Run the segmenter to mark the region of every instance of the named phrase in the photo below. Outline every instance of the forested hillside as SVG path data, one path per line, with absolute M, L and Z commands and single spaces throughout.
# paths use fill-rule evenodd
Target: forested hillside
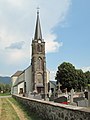
M 6 84 L 10 84 L 11 82 L 11 78 L 9 77 L 4 77 L 0 76 L 0 83 Z

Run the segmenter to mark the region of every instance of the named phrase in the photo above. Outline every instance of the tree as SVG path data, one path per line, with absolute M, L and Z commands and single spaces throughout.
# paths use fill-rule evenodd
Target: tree
M 4 86 L 5 88 L 4 84 L 0 83 L 0 91 L 4 91 Z
M 90 71 L 88 71 L 83 74 L 85 75 L 87 82 L 87 84 L 90 84 Z
M 3 91 L 5 93 L 9 93 L 11 89 L 11 85 L 10 84 L 6 84 L 0 83 L 0 92 Z
M 78 90 L 79 88 L 81 90 L 85 88 L 87 84 L 86 76 L 85 75 L 81 69 L 80 70 L 76 70 L 77 76 L 76 76 L 78 84 L 77 88 L 78 86 Z
M 86 88 L 89 83 L 90 85 L 90 72 L 88 71 L 84 73 L 81 69 L 75 69 L 75 68 L 71 63 L 63 62 L 62 64 L 58 66 L 58 68 L 55 79 L 57 80 L 57 84 L 59 81 L 62 85 L 62 89 L 67 88 L 68 90 L 68 91 L 72 88 L 74 88 L 76 91 L 77 89 L 81 90 Z
M 62 88 L 65 89 L 63 88 L 67 88 L 67 89 L 69 92 L 71 88 L 75 88 L 77 86 L 76 73 L 75 67 L 70 63 L 64 62 L 59 66 L 58 67 L 58 71 L 57 71 L 55 79 L 56 79 L 58 83 L 59 81 L 61 85 L 62 83 Z
M 11 89 L 11 88 L 10 84 L 5 84 L 5 88 L 4 89 L 5 93 L 9 93 Z

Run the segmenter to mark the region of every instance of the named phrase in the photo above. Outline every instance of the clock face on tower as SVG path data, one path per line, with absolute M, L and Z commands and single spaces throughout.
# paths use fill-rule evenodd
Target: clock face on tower
M 41 43 L 41 40 L 38 40 L 38 43 Z

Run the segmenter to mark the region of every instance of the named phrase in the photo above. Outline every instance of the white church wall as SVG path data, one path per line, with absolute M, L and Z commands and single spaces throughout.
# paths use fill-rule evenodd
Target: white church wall
M 18 80 L 19 83 L 25 81 L 25 72 L 21 72 L 23 73 L 19 75 L 19 82 Z
M 15 85 L 13 84 L 17 81 L 18 77 L 17 76 L 13 76 L 12 78 L 11 76 L 11 83 L 13 87 Z
M 13 87 L 13 91 L 14 89 L 13 94 L 18 94 L 18 86 L 14 86 L 16 87 Z
M 18 95 L 20 93 L 20 89 L 23 89 L 23 94 L 25 92 L 24 89 L 24 82 L 23 82 L 19 84 L 18 85 Z
M 15 93 L 14 92 L 14 87 L 13 87 L 15 83 L 18 79 L 18 77 L 17 76 L 13 76 L 12 78 L 11 76 L 11 87 L 12 85 L 11 90 L 11 94 Z
M 31 82 L 32 78 L 31 74 L 32 70 L 31 72 L 31 66 L 29 66 L 25 71 L 25 76 L 26 88 L 26 93 L 29 94 L 29 92 L 32 92 L 32 80 Z

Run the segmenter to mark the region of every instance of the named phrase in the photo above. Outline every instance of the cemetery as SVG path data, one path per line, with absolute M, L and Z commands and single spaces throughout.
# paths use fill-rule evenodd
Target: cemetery
M 45 119 L 52 120 L 89 120 L 90 116 L 90 92 L 88 87 L 88 92 L 84 91 L 86 92 L 75 92 L 74 89 L 70 89 L 72 90 L 69 92 L 66 91 L 62 93 L 62 91 L 60 89 L 56 91 L 53 91 L 56 93 L 51 92 L 48 94 L 50 95 L 48 95 L 46 100 L 42 99 L 41 95 L 39 94 L 33 94 L 31 95 L 30 93 L 30 96 L 26 97 L 22 95 L 21 96 L 19 95 L 12 95 L 13 99 L 14 98 L 23 105 L 26 106 L 26 107 L 28 110 L 29 111 L 33 113 L 33 112 L 41 118 L 43 119 L 41 120 L 47 120 Z M 87 95 L 85 94 L 88 93 Z M 66 88 L 65 90 L 67 90 Z
M 82 107 L 90 107 L 90 93 L 89 88 L 88 86 L 88 90 L 84 92 L 74 92 L 74 88 L 73 90 L 72 88 L 70 92 L 65 91 L 63 94 L 60 89 L 57 91 L 57 95 L 56 93 L 52 93 L 53 94 L 50 93 L 49 97 L 50 96 L 49 100 L 52 101 L 59 103 L 70 105 L 72 105 Z M 56 97 L 55 95 L 56 94 Z
M 60 88 L 61 85 L 60 84 L 58 85 L 59 87 L 58 86 L 59 89 L 54 88 L 53 87 L 53 91 L 52 89 L 50 89 L 48 95 L 47 93 L 46 101 L 48 101 L 58 103 L 69 105 L 83 107 L 90 107 L 90 92 L 89 89 L 90 89 L 88 86 L 88 90 L 84 92 L 83 91 L 81 92 L 75 92 L 74 89 L 71 89 L 70 92 L 69 91 L 68 93 L 66 88 L 63 93 L 62 90 Z M 42 93 L 38 94 L 37 92 L 33 93 L 30 92 L 28 96 L 25 95 L 25 96 L 23 94 L 19 94 L 19 96 L 23 97 L 26 97 L 32 99 L 40 100 L 44 101 L 45 100 L 43 96 L 43 93 L 41 94 Z M 55 91 L 54 89 L 56 89 Z

